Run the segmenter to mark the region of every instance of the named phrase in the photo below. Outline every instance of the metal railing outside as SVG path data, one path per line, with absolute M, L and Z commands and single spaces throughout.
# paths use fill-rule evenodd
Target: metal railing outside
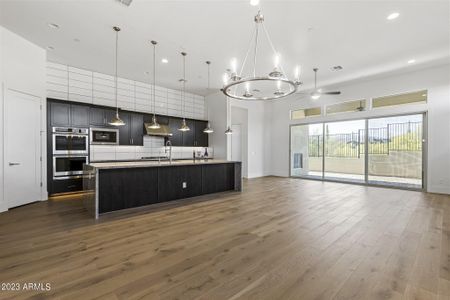
M 368 143 L 368 148 L 369 154 L 389 155 L 390 151 L 422 151 L 422 122 L 407 122 L 405 123 L 392 123 L 387 125 L 387 127 L 375 128 L 369 128 Z M 329 134 L 325 136 L 325 157 L 337 157 L 360 158 L 365 152 L 365 129 L 360 129 L 356 132 L 339 134 Z M 323 135 L 310 135 L 308 147 L 310 157 L 323 157 Z

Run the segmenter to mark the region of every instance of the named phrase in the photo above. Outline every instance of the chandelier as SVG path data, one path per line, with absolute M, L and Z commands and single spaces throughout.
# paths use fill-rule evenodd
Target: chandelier
M 239 73 L 237 70 L 237 63 L 236 59 L 232 59 L 231 64 L 231 69 L 227 70 L 228 72 L 224 74 L 222 91 L 226 96 L 241 100 L 269 100 L 283 98 L 296 92 L 298 87 L 301 83 L 299 79 L 300 69 L 298 66 L 295 68 L 293 80 L 289 79 L 280 63 L 280 56 L 277 52 L 264 25 L 264 18 L 260 10 L 254 18 L 255 26 L 251 40 L 241 67 Z M 257 64 L 259 40 L 261 34 L 264 34 L 269 43 L 274 55 L 274 66 L 272 70 L 266 74 L 258 75 L 256 70 Z M 253 52 L 253 72 L 249 75 L 244 75 L 243 73 L 246 64 L 249 58 L 250 52 Z

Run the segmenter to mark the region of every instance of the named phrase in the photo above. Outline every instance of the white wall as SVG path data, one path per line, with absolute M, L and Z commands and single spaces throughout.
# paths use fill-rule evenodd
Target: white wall
M 231 109 L 231 125 L 240 125 L 241 130 L 240 137 L 241 141 L 239 143 L 241 146 L 242 173 L 242 177 L 248 178 L 248 109 L 232 106 Z M 233 134 L 231 138 L 233 142 L 236 137 L 233 132 Z M 234 147 L 233 145 L 230 146 Z
M 273 175 L 282 176 L 289 176 L 289 125 L 313 122 L 319 122 L 331 120 L 342 120 L 354 118 L 389 115 L 428 111 L 428 167 L 427 182 L 428 192 L 450 193 L 450 65 L 445 65 L 402 74 L 345 84 L 337 87 L 343 92 L 341 96 L 325 96 L 316 101 L 307 98 L 293 97 L 288 99 L 271 102 L 271 107 L 273 120 L 272 127 L 272 140 L 271 169 Z M 369 99 L 376 97 L 415 91 L 428 89 L 428 103 L 415 105 L 370 110 L 365 112 L 337 114 L 332 116 L 326 116 L 314 117 L 301 120 L 290 120 L 290 110 L 302 108 L 313 107 L 350 100 Z
M 248 164 L 247 173 L 248 178 L 260 177 L 271 174 L 270 166 L 271 152 L 271 146 L 270 142 L 271 132 L 271 112 L 268 108 L 268 103 L 264 102 L 251 101 L 242 101 L 231 99 L 230 102 L 231 108 L 236 107 L 246 109 L 248 113 L 248 132 L 246 132 L 248 139 L 247 160 Z M 226 97 L 220 92 L 207 96 L 206 100 L 209 108 L 211 123 L 215 131 L 212 135 L 210 140 L 210 144 L 214 149 L 215 158 L 229 159 L 231 151 L 231 137 L 224 134 L 229 122 L 227 119 Z M 230 120 L 232 124 L 234 120 Z M 233 119 L 233 114 L 230 118 Z
M 43 106 L 43 112 L 45 112 L 45 70 L 46 54 L 45 50 L 33 44 L 12 32 L 0 26 L 0 79 L 2 87 L 2 91 L 0 95 L 0 191 L 0 211 L 7 210 L 6 199 L 3 199 L 4 183 L 3 149 L 4 147 L 3 126 L 4 103 L 5 91 L 9 89 L 15 90 L 33 95 L 41 98 L 41 103 Z M 41 116 L 41 124 L 28 124 L 28 126 L 41 126 L 42 153 L 46 153 L 45 133 L 46 127 L 46 121 L 44 113 Z M 47 199 L 46 186 L 46 169 L 44 166 L 42 173 L 42 179 L 43 184 L 41 196 L 42 200 Z M 46 156 L 42 154 L 43 160 L 42 165 L 46 166 Z

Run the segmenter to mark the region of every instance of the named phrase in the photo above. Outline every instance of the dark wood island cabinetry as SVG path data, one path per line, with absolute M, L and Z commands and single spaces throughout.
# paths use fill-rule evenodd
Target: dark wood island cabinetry
M 86 207 L 97 217 L 101 214 L 124 209 L 149 205 L 162 202 L 187 198 L 208 194 L 227 191 L 241 191 L 241 162 L 211 160 L 194 162 L 190 161 L 163 162 L 159 163 L 155 162 L 107 163 L 96 163 L 85 166 L 85 170 L 88 175 L 84 178 L 85 201 Z

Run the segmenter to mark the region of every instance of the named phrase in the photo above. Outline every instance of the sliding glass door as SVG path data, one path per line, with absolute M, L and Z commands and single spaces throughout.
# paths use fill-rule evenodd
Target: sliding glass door
M 401 116 L 364 119 L 345 121 L 297 125 L 291 126 L 291 155 L 290 174 L 294 177 L 306 177 L 320 179 L 402 187 L 423 189 L 423 132 L 424 114 L 419 114 Z
M 368 120 L 369 143 L 368 154 L 368 182 L 374 184 L 380 184 L 400 186 L 415 188 L 422 188 L 423 174 L 422 166 L 423 116 L 421 113 L 416 115 L 411 115 L 381 118 L 371 119 Z
M 310 124 L 295 126 L 291 127 L 291 165 L 290 170 L 292 176 L 310 177 L 317 178 L 322 178 L 323 174 L 323 123 L 318 124 Z
M 350 121 L 325 123 L 325 148 L 324 171 L 324 178 L 328 179 L 360 182 L 364 182 L 365 178 L 365 171 L 364 148 L 365 142 L 364 138 L 365 120 L 354 120 Z

